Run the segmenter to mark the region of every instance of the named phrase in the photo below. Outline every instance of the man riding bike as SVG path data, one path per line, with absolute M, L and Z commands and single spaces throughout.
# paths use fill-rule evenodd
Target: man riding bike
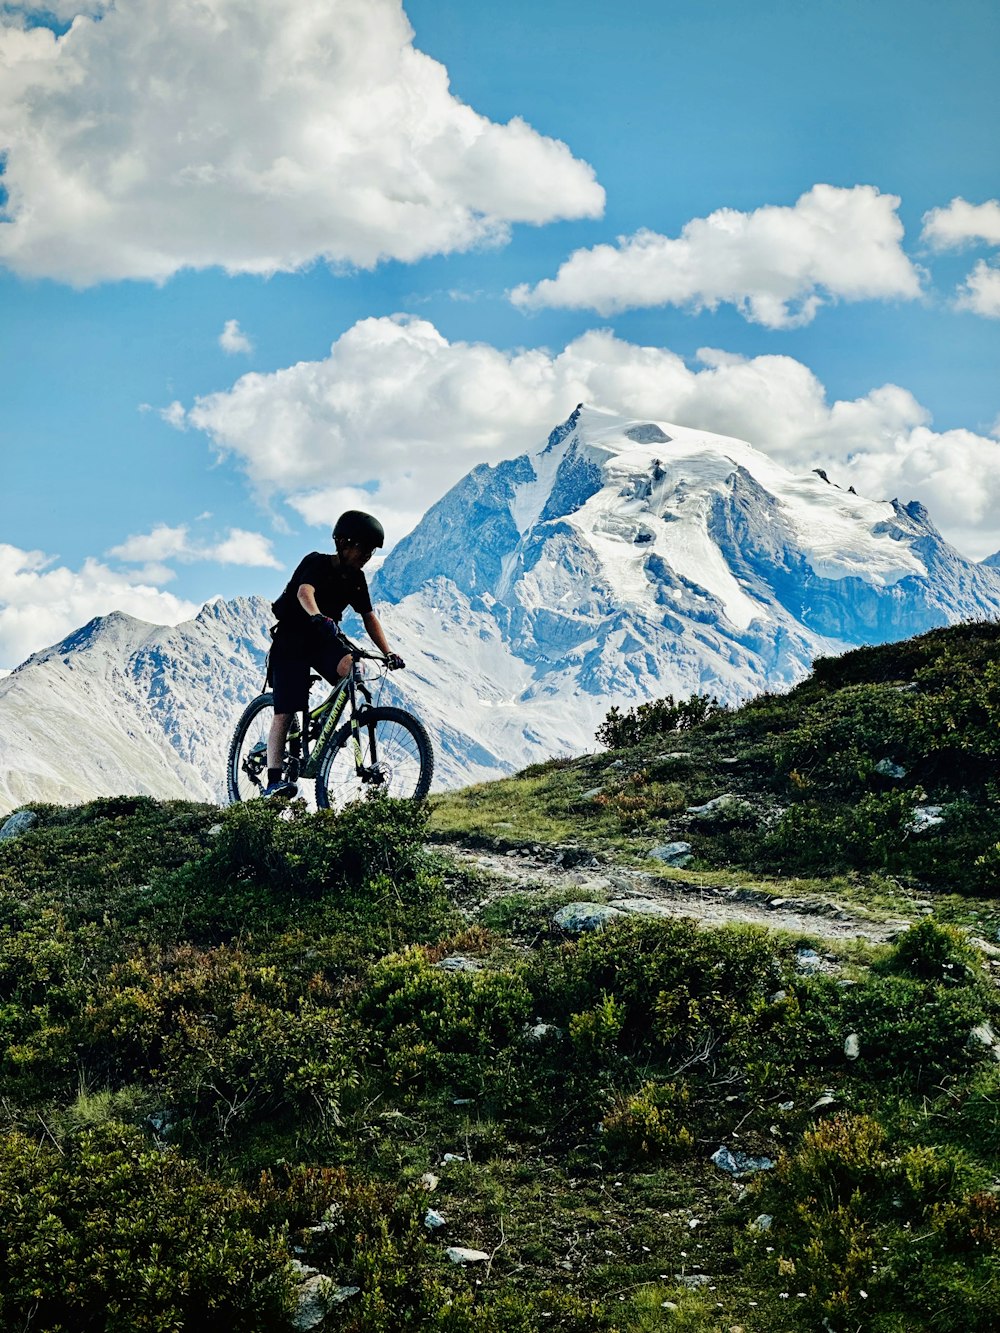
M 274 711 L 267 744 L 267 786 L 261 794 L 264 798 L 293 797 L 298 788 L 281 777 L 285 745 L 293 714 L 308 708 L 309 676 L 313 669 L 333 685 L 348 674 L 352 664 L 350 645 L 340 632 L 339 622 L 348 605 L 360 615 L 366 631 L 392 670 L 404 667 L 403 659 L 390 650 L 381 624 L 374 612 L 363 567 L 384 541 L 384 530 L 377 518 L 356 509 L 343 512 L 332 531 L 337 554 L 311 553 L 302 560 L 272 608 L 277 618 L 270 658 Z

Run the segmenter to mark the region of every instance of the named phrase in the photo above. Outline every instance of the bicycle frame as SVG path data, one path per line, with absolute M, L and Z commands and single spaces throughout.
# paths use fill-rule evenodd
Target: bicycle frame
M 352 665 L 347 675 L 316 708 L 302 712 L 302 723 L 294 726 L 289 735 L 288 744 L 293 758 L 300 760 L 299 776 L 309 779 L 316 778 L 320 760 L 349 702 L 351 735 L 354 749 L 356 768 L 360 777 L 365 775 L 358 719 L 357 694 L 361 693 L 369 706 L 373 703 L 371 693 L 358 675 L 357 664 L 360 659 L 383 660 L 360 649 L 352 649 Z M 314 745 L 308 744 L 314 737 Z M 312 681 L 321 679 L 313 676 Z

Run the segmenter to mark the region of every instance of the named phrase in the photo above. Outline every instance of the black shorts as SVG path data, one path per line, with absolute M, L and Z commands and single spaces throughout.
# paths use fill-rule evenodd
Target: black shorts
M 336 684 L 340 678 L 336 667 L 352 647 L 345 638 L 318 631 L 309 639 L 283 635 L 280 624 L 275 633 L 269 659 L 275 713 L 291 713 L 306 710 L 308 703 L 310 674 L 316 672 L 331 684 Z

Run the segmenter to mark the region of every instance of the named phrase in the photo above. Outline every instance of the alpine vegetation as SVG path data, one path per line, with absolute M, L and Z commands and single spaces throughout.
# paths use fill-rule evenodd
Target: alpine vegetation
M 937 629 L 910 641 L 824 659 L 799 687 L 734 708 L 689 700 L 614 712 L 603 724 L 612 749 L 548 763 L 423 804 L 374 798 L 335 812 L 254 800 L 229 807 L 121 796 L 71 807 L 34 803 L 0 827 L 0 1198 L 0 1324 L 12 1328 L 150 1331 L 218 1326 L 250 1333 L 391 1333 L 408 1327 L 454 1333 L 640 1333 L 681 1328 L 691 1333 L 993 1333 L 1000 1276 L 1000 1010 L 997 624 Z

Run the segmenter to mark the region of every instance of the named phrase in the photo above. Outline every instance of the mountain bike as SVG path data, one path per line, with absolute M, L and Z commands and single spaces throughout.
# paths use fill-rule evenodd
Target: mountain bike
M 351 647 L 352 665 L 347 675 L 329 693 L 317 706 L 293 715 L 282 763 L 282 779 L 291 782 L 314 779 L 316 806 L 337 809 L 357 799 L 380 794 L 406 799 L 423 799 L 428 793 L 435 763 L 430 738 L 421 721 L 397 706 L 375 706 L 372 692 L 361 673 L 360 662 L 366 660 L 381 664 L 380 681 L 388 665 L 386 657 Z M 227 759 L 227 785 L 230 802 L 243 801 L 259 796 L 267 784 L 267 740 L 274 712 L 272 693 L 266 691 L 250 702 L 236 725 Z M 310 689 L 322 678 L 310 676 Z

